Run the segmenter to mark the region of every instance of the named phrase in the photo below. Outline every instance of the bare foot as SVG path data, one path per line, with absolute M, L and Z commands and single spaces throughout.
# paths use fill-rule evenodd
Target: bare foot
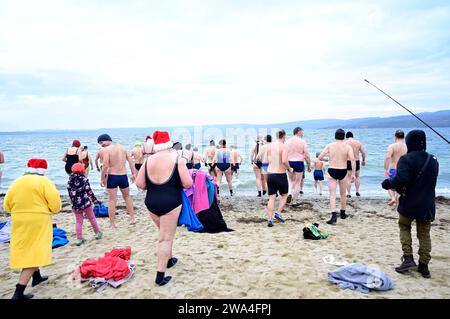
M 389 204 L 387 205 L 392 206 L 396 204 L 396 201 L 394 200 L 392 200 L 387 203 Z
M 114 224 L 116 223 L 111 223 L 110 225 L 111 229 L 117 229 L 116 225 Z
M 130 225 L 135 225 L 136 224 L 136 220 L 135 219 L 131 219 L 130 221 Z

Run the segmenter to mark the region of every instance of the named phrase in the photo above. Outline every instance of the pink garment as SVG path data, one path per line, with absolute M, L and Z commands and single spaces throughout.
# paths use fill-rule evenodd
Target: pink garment
M 95 215 L 94 215 L 92 206 L 89 207 L 83 210 L 74 210 L 73 212 L 76 218 L 76 231 L 77 239 L 81 240 L 82 239 L 83 239 L 82 235 L 83 225 L 84 214 L 86 215 L 90 222 L 92 226 L 95 233 L 96 234 L 100 231 L 99 227 L 97 223 Z
M 195 215 L 202 211 L 206 210 L 210 208 L 209 199 L 206 184 L 206 173 L 202 171 L 198 170 L 195 174 L 194 186 L 194 190 L 192 200 L 192 204 Z

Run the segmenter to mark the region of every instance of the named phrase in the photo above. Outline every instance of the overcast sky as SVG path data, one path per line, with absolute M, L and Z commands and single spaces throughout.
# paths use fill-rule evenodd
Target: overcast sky
M 450 109 L 450 1 L 344 1 L 239 1 L 235 0 L 173 1 L 126 0 L 46 1 L 0 0 L 0 131 L 39 129 L 84 129 L 104 127 L 152 127 L 172 125 L 192 125 L 232 123 L 274 123 L 311 119 L 403 115 L 407 113 L 364 82 L 364 78 L 381 87 L 416 112 Z

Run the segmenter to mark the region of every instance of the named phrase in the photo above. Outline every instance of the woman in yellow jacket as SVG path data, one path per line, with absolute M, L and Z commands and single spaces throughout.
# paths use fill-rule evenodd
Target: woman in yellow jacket
M 28 163 L 28 169 L 25 175 L 15 180 L 8 190 L 4 199 L 4 210 L 11 213 L 12 225 L 11 229 L 10 252 L 10 265 L 11 269 L 22 269 L 13 299 L 29 299 L 33 298 L 33 294 L 24 294 L 25 289 L 31 278 L 33 278 L 32 285 L 33 287 L 48 279 L 46 276 L 41 276 L 39 268 L 40 267 L 52 264 L 52 242 L 53 238 L 52 219 L 52 215 L 61 210 L 61 203 L 60 196 L 53 182 L 45 176 L 47 166 L 47 162 L 42 159 L 31 159 Z

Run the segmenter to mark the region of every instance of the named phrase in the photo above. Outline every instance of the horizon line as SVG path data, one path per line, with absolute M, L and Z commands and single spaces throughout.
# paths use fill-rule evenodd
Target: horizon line
M 241 126 L 272 126 L 290 124 L 295 122 L 299 122 L 326 121 L 332 121 L 330 120 L 339 121 L 364 120 L 371 119 L 384 119 L 400 117 L 407 117 L 413 115 L 407 114 L 403 115 L 399 115 L 384 117 L 373 117 L 351 118 L 347 119 L 333 118 L 311 119 L 277 123 L 272 124 L 268 123 L 267 124 L 245 123 L 233 123 L 194 125 L 167 125 L 153 126 L 155 127 L 170 128 L 191 127 L 195 128 L 196 127 L 223 126 L 230 126 L 234 125 Z M 147 129 L 152 126 L 147 127 L 115 127 L 103 128 L 81 129 L 49 129 L 29 130 L 7 131 L 0 131 L 0 134 L 23 133 L 33 133 L 56 132 L 82 132 L 104 130 Z M 442 110 L 425 112 L 417 113 L 417 115 L 431 113 L 437 113 L 446 111 L 450 111 L 450 109 L 444 109 Z M 330 129 L 328 128 L 314 128 L 317 129 Z

